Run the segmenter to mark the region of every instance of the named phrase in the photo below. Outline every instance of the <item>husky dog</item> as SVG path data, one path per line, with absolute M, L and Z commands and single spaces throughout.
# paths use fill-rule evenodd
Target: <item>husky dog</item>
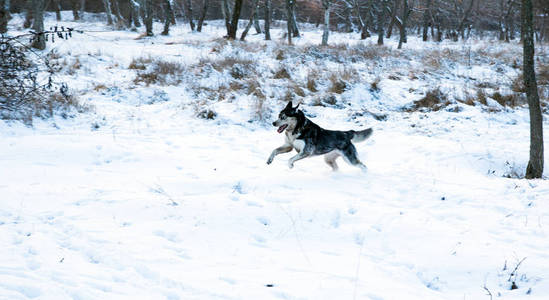
M 278 120 L 274 121 L 272 125 L 278 127 L 277 133 L 281 133 L 285 131 L 285 144 L 273 150 L 266 164 L 271 164 L 275 156 L 281 153 L 286 153 L 294 149 L 299 153 L 288 160 L 288 164 L 289 168 L 293 168 L 295 162 L 304 158 L 317 155 L 323 155 L 326 162 L 335 172 L 338 168 L 336 160 L 340 155 L 351 165 L 359 167 L 366 172 L 367 168 L 358 158 L 356 150 L 352 142 L 360 142 L 366 140 L 373 132 L 372 128 L 360 131 L 337 131 L 327 130 L 322 128 L 305 117 L 304 113 L 297 108 L 300 106 L 293 107 L 291 100 L 284 109 L 279 113 Z

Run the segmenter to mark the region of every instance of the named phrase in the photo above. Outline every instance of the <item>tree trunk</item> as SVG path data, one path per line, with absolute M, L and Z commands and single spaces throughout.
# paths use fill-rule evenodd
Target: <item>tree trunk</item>
M 387 38 L 390 38 L 392 35 L 392 31 L 395 24 L 396 19 L 397 15 L 398 8 L 399 2 L 401 0 L 393 0 L 393 6 L 390 10 L 389 8 L 390 14 L 390 22 L 388 26 L 386 39 Z
M 291 19 L 292 23 L 292 27 L 293 37 L 300 37 L 299 29 L 298 29 L 296 17 L 295 8 L 296 0 L 291 0 L 291 15 L 292 15 Z
M 471 0 L 469 5 L 463 14 L 463 15 L 458 25 L 456 30 L 456 34 L 454 36 L 454 41 L 457 41 L 458 39 L 459 34 L 461 34 L 464 29 L 465 25 L 471 11 L 474 4 L 474 0 Z
M 431 12 L 432 0 L 426 0 L 424 13 L 423 14 L 423 26 L 422 39 L 423 41 L 427 41 L 428 39 L 428 34 L 429 22 L 431 19 L 430 14 Z
M 379 1 L 378 6 L 379 4 L 378 10 L 377 8 L 378 13 L 377 22 L 378 35 L 378 39 L 377 44 L 379 45 L 383 45 L 384 43 L 383 39 L 384 35 L 385 14 L 386 9 L 385 6 L 385 1 Z
M 194 31 L 195 29 L 195 25 L 193 20 L 193 16 L 192 1 L 190 0 L 186 0 L 186 8 L 189 20 L 190 28 L 191 26 L 191 31 Z
M 248 23 L 241 35 L 241 40 L 244 41 L 247 34 L 253 24 L 254 18 L 256 14 L 256 12 L 255 10 L 257 6 L 258 0 L 253 0 L 252 6 L 251 7 L 250 18 Z
M 165 17 L 164 28 L 161 34 L 162 35 L 168 35 L 169 33 L 169 27 L 172 22 L 172 16 L 173 14 L 171 4 L 170 5 L 170 0 L 164 0 L 164 9 Z
M 31 46 L 36 49 L 43 50 L 46 48 L 45 37 L 42 33 L 44 30 L 44 26 L 43 17 L 45 5 L 44 4 L 44 0 L 34 0 L 32 1 L 34 20 L 32 28 L 34 32 L 38 33 L 40 34 L 35 35 Z
M 112 17 L 110 1 L 108 0 L 103 0 L 103 4 L 104 4 L 105 11 L 107 18 L 107 23 L 108 25 L 112 25 L 113 24 L 113 20 Z
M 152 6 L 152 0 L 144 0 L 144 21 L 143 19 L 146 29 L 146 36 L 153 36 L 153 25 Z
M 408 5 L 408 0 L 403 0 L 404 3 L 403 12 L 402 18 L 398 24 L 399 24 L 399 43 L 397 48 L 400 49 L 402 48 L 402 44 L 407 42 L 407 33 L 406 35 L 407 22 L 409 15 L 411 12 Z
M 536 80 L 534 64 L 534 48 L 533 9 L 531 0 L 522 0 L 522 11 L 521 15 L 522 23 L 523 53 L 523 74 L 528 102 L 530 119 L 530 155 L 525 177 L 529 179 L 534 178 L 542 178 L 544 163 L 543 138 L 543 123 Z
M 7 31 L 7 26 L 9 18 L 9 11 L 5 2 L 5 0 L 0 0 L 0 34 L 6 33 Z
M 254 19 L 253 17 L 254 23 L 254 27 L 256 31 L 256 34 L 260 34 L 262 33 L 261 28 L 259 22 L 259 15 L 258 13 L 260 8 L 259 3 L 259 1 L 256 1 L 256 5 L 254 15 Z
M 34 0 L 27 0 L 27 5 L 25 19 L 23 26 L 25 28 L 30 28 L 32 24 L 33 20 L 34 4 Z
M 120 12 L 118 0 L 111 0 L 112 7 L 112 11 L 117 21 L 117 24 L 120 25 L 124 24 L 124 21 L 122 17 Z
M 321 45 L 323 46 L 327 46 L 328 42 L 329 33 L 330 17 L 330 0 L 322 0 L 323 7 L 324 11 L 324 25 Z
M 228 37 L 230 39 L 236 39 L 236 35 L 238 27 L 238 23 L 240 15 L 243 2 L 243 0 L 235 0 L 235 3 L 231 20 L 230 29 Z
M 207 12 L 209 4 L 209 0 L 204 0 L 204 4 L 202 12 L 200 18 L 198 22 L 197 29 L 198 32 L 201 32 L 202 28 Z
M 228 0 L 223 0 L 222 11 L 225 22 L 225 24 L 227 32 L 227 35 L 228 37 L 231 30 L 231 26 L 230 19 L 231 11 L 229 5 Z
M 291 4 L 292 0 L 286 0 L 285 3 L 286 3 L 287 25 L 287 32 L 288 44 L 291 45 L 292 45 L 292 36 L 293 26 L 292 22 L 293 20 L 292 15 Z
M 132 22 L 135 27 L 141 27 L 141 24 L 139 20 L 140 17 L 139 10 L 140 5 L 135 1 L 137 0 L 129 0 L 130 5 L 129 12 L 130 15 L 129 20 L 129 25 L 131 28 L 132 24 Z
M 60 14 L 61 9 L 60 0 L 53 0 L 52 2 L 53 8 L 56 14 L 56 19 L 57 21 L 61 21 L 61 12 Z
M 271 40 L 270 33 L 271 12 L 271 0 L 265 0 L 265 25 L 264 23 L 265 29 L 264 27 L 265 33 L 265 40 Z
M 79 12 L 80 7 L 81 3 L 81 1 L 79 0 L 72 0 L 72 9 L 73 17 L 74 21 L 76 21 L 80 19 Z

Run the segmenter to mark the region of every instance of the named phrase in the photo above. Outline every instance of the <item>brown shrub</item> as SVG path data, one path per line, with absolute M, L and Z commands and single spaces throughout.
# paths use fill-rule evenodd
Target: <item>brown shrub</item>
M 133 58 L 128 67 L 128 69 L 139 70 L 145 70 L 147 67 L 153 60 L 151 57 L 140 57 L 138 58 Z
M 437 111 L 451 104 L 451 102 L 447 100 L 447 95 L 442 92 L 439 87 L 429 91 L 428 91 L 424 97 L 419 100 L 415 101 L 411 107 L 403 109 L 408 112 L 419 111 L 426 111 L 430 110 L 433 111 Z
M 138 74 L 134 80 L 135 84 L 143 83 L 148 86 L 151 84 L 160 84 L 164 85 L 171 84 L 177 84 L 181 81 L 172 77 L 181 74 L 186 70 L 184 66 L 178 62 L 166 61 L 159 59 L 151 59 L 149 63 L 145 64 L 150 59 L 142 59 L 140 60 L 134 60 L 130 65 L 134 69 L 138 70 Z
M 483 89 L 479 89 L 478 91 L 477 89 L 477 101 L 483 105 L 487 105 L 487 99 L 485 91 Z
M 274 77 L 276 79 L 290 79 L 291 77 L 289 73 L 285 67 L 281 67 L 280 69 L 275 72 Z
M 507 95 L 503 95 L 499 92 L 495 92 L 491 97 L 501 105 L 504 106 L 515 107 L 521 105 L 525 103 L 525 101 L 521 99 L 520 94 L 516 93 L 512 93 Z
M 348 88 L 347 83 L 340 78 L 337 74 L 332 73 L 332 74 L 329 78 L 331 85 L 329 91 L 334 93 L 341 94 Z

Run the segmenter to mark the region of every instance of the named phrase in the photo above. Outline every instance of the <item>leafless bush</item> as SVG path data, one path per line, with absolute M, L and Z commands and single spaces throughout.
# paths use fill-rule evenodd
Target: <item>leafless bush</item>
M 146 70 L 148 65 L 153 61 L 152 57 L 139 57 L 137 58 L 133 58 L 128 67 L 128 69 L 139 70 Z
M 411 107 L 405 109 L 405 111 L 411 112 L 418 111 L 437 111 L 451 104 L 451 102 L 447 100 L 447 95 L 438 88 L 428 91 L 424 97 L 419 100 L 415 101 Z
M 290 74 L 286 68 L 284 67 L 282 67 L 276 71 L 274 75 L 274 78 L 277 79 L 289 79 L 291 78 Z
M 514 107 L 525 104 L 526 103 L 526 99 L 522 97 L 521 96 L 521 95 L 517 93 L 513 93 L 505 95 L 503 95 L 499 92 L 496 92 L 492 94 L 491 98 L 493 99 L 501 105 L 503 106 Z
M 143 83 L 148 86 L 151 84 L 158 84 L 163 85 L 178 84 L 181 80 L 177 77 L 184 72 L 185 68 L 181 63 L 171 61 L 167 61 L 156 58 L 139 58 L 133 60 L 128 68 L 138 70 L 134 83 L 136 84 Z
M 1 34 L 0 39 L 0 119 L 15 120 L 20 120 L 31 126 L 34 117 L 47 118 L 59 113 L 62 117 L 67 117 L 74 111 L 80 112 L 86 110 L 79 103 L 74 95 L 70 94 L 66 84 L 55 82 L 54 75 L 56 69 L 52 68 L 48 56 L 42 57 L 34 61 L 28 58 L 26 49 L 15 45 L 15 38 L 10 38 Z M 50 57 L 60 58 L 57 53 L 52 53 Z M 43 80 L 41 74 L 47 74 Z

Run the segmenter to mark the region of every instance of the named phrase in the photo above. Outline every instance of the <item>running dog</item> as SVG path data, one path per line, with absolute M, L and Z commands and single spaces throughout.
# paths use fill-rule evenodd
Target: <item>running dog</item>
M 299 105 L 294 108 L 291 100 L 284 109 L 279 113 L 278 120 L 274 121 L 272 125 L 278 127 L 277 133 L 281 133 L 285 131 L 285 144 L 273 150 L 266 163 L 270 165 L 276 155 L 289 152 L 294 149 L 299 153 L 288 160 L 289 169 L 293 168 L 295 162 L 310 156 L 323 155 L 326 163 L 335 171 L 339 168 L 335 160 L 341 155 L 350 165 L 360 167 L 364 172 L 368 168 L 358 159 L 356 150 L 352 142 L 360 142 L 366 140 L 372 133 L 374 129 L 370 128 L 360 131 L 337 131 L 327 130 L 322 128 L 305 117 L 304 113 L 298 109 Z

